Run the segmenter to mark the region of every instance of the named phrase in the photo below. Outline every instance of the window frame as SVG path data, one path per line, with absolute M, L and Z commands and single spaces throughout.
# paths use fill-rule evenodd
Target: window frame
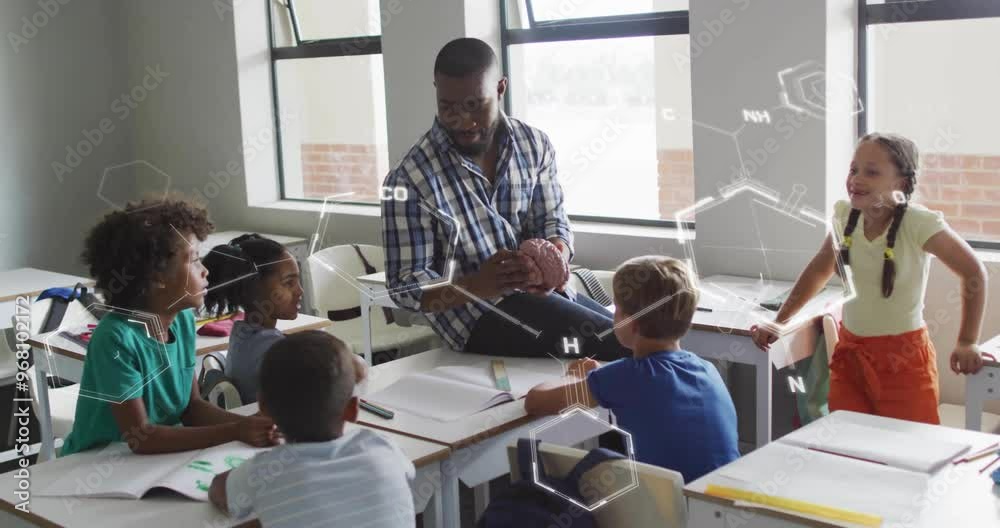
M 548 42 L 640 37 L 649 36 L 689 35 L 689 10 L 668 11 L 544 21 L 535 21 L 532 0 L 511 0 L 515 2 L 524 1 L 528 18 L 528 28 L 511 28 L 507 0 L 499 0 L 501 64 L 504 75 L 510 80 L 509 46 L 514 45 Z M 573 221 L 639 226 L 678 228 L 676 220 L 661 220 L 572 214 L 568 217 Z M 512 86 L 509 82 L 504 101 L 504 110 L 509 116 L 512 111 Z M 694 222 L 683 222 L 685 228 L 694 230 Z
M 866 0 L 860 0 L 858 8 L 857 61 L 857 83 L 858 95 L 861 102 L 861 110 L 857 115 L 857 129 L 858 139 L 868 132 L 868 118 L 867 114 L 869 85 L 868 70 L 869 55 L 868 44 L 868 25 L 895 24 L 915 22 L 979 19 L 1000 17 L 1000 4 L 992 0 L 887 0 L 882 4 L 868 4 Z M 994 241 L 967 239 L 971 247 L 979 249 L 1000 250 L 1000 241 Z M 893 20 L 892 16 L 900 10 L 909 10 L 910 7 L 914 11 L 902 20 Z
M 268 39 L 270 52 L 270 75 L 275 137 L 274 143 L 277 175 L 278 195 L 280 200 L 293 202 L 318 203 L 322 199 L 310 198 L 293 198 L 286 195 L 284 157 L 281 127 L 280 101 L 277 78 L 277 63 L 282 60 L 371 55 L 382 55 L 381 35 L 367 35 L 324 39 L 302 40 L 298 18 L 294 8 L 294 0 L 284 0 L 284 6 L 288 13 L 294 45 L 282 47 L 276 47 L 272 4 L 272 0 L 262 0 L 267 6 Z M 338 201 L 343 204 L 379 207 L 379 203 L 352 201 Z

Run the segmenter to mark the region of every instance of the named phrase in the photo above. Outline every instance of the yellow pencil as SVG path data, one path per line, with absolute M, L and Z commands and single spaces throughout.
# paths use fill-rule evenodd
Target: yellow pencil
M 735 500 L 750 502 L 830 519 L 858 524 L 863 526 L 878 527 L 882 525 L 882 518 L 878 516 L 850 511 L 816 504 L 798 500 L 780 497 L 734 488 L 709 484 L 704 492 L 709 495 Z

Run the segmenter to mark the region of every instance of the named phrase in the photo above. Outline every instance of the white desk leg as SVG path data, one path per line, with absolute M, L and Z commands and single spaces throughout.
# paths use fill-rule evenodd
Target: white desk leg
M 759 354 L 756 366 L 756 399 L 755 403 L 756 411 L 756 447 L 760 448 L 771 441 L 772 412 L 771 396 L 772 392 L 772 372 L 769 354 Z
M 487 507 L 490 499 L 490 487 L 488 481 L 474 487 L 474 509 L 476 520 L 480 517 Z
M 362 345 L 366 363 L 370 366 L 372 365 L 372 339 L 371 316 L 372 298 L 363 291 L 360 295 L 361 322 L 362 332 Z
M 443 524 L 443 516 L 442 493 L 439 486 L 435 491 L 433 495 L 422 513 L 423 517 L 423 524 L 424 528 L 441 528 Z M 442 465 L 438 464 L 437 469 L 438 473 L 437 477 L 444 475 Z
M 48 374 L 48 358 L 44 356 L 45 350 L 35 349 L 35 371 L 37 392 L 39 429 L 41 437 L 41 444 L 38 461 L 43 462 L 54 458 L 54 438 L 52 428 L 51 410 L 49 399 L 47 378 Z
M 459 480 L 457 470 L 450 461 L 442 462 L 441 475 L 441 488 L 442 524 L 443 528 L 460 528 L 461 520 L 459 496 Z

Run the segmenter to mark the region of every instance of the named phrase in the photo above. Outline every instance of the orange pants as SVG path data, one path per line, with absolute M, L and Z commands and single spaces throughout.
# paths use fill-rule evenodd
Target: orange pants
M 940 424 L 938 409 L 939 391 L 935 349 L 930 341 L 927 329 L 923 328 L 899 335 L 866 337 L 856 336 L 840 326 L 838 341 L 830 368 L 830 387 L 828 401 L 830 411 L 845 410 L 932 424 Z

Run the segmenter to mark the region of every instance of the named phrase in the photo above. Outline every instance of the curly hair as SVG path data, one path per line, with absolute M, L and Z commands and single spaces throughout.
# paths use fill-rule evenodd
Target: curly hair
M 276 272 L 277 267 L 265 265 L 277 263 L 282 260 L 282 255 L 288 250 L 279 243 L 255 233 L 238 236 L 227 244 L 214 247 L 203 259 L 203 263 L 209 272 L 208 276 L 210 288 L 205 298 L 205 309 L 218 317 L 241 309 L 246 310 L 253 303 L 255 293 L 264 279 Z M 243 276 L 247 280 L 240 280 Z
M 108 213 L 87 235 L 81 259 L 89 268 L 90 276 L 96 280 L 96 288 L 104 293 L 107 304 L 128 309 L 142 309 L 146 305 L 153 273 L 165 271 L 169 260 L 184 246 L 177 236 L 193 234 L 202 242 L 214 228 L 205 209 L 192 203 L 181 196 L 174 195 L 163 199 L 147 199 L 128 203 L 124 209 Z

